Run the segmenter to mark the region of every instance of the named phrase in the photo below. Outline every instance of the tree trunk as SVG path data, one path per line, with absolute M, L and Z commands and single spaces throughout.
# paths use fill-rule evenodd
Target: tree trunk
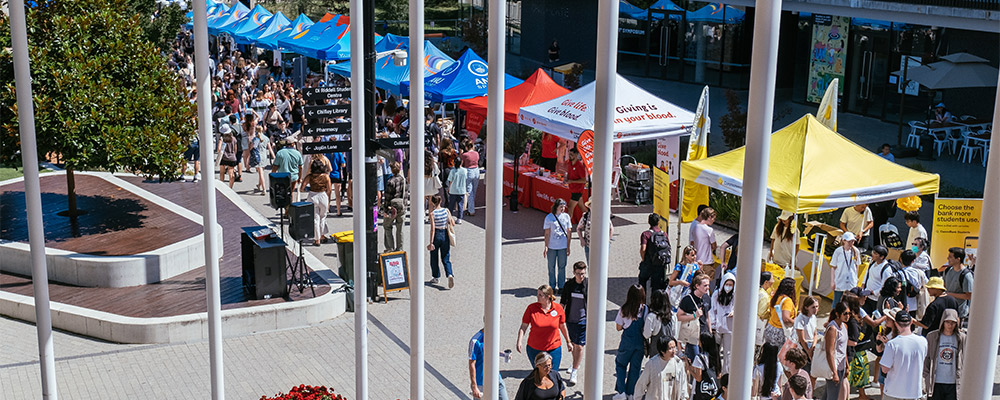
M 75 218 L 78 214 L 76 193 L 75 192 L 75 181 L 74 172 L 72 168 L 67 168 L 66 171 L 67 184 L 68 204 L 68 211 L 67 213 L 70 218 Z

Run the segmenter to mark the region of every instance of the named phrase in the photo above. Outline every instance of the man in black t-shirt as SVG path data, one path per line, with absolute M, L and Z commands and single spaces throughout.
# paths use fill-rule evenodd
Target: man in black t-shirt
M 926 337 L 929 332 L 939 329 L 941 317 L 946 309 L 953 309 L 958 311 L 961 302 L 956 298 L 951 296 L 946 293 L 943 279 L 940 277 L 931 277 L 925 286 L 930 296 L 935 298 L 927 307 L 925 311 L 924 316 L 920 321 L 913 320 L 914 325 L 922 327 L 922 336 Z
M 573 266 L 573 277 L 564 283 L 560 297 L 560 302 L 566 314 L 566 324 L 570 340 L 573 344 L 572 357 L 572 366 L 568 369 L 569 377 L 568 381 L 570 385 L 575 385 L 577 381 L 578 370 L 582 360 L 586 341 L 586 317 L 587 289 L 586 262 L 578 261 Z

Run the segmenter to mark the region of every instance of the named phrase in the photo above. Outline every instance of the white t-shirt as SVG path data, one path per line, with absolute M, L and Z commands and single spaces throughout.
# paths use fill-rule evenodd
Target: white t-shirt
M 808 317 L 804 314 L 799 313 L 794 322 L 794 329 L 797 331 L 802 329 L 806 344 L 810 347 L 809 351 L 811 349 L 816 332 L 817 324 L 815 315 Z
M 771 393 L 777 393 L 777 396 L 770 396 L 760 397 L 761 400 L 768 399 L 768 400 L 780 398 L 781 388 L 780 382 L 784 372 L 781 363 L 779 362 L 776 369 L 777 372 L 775 381 L 771 389 Z M 753 379 L 759 382 L 763 385 L 763 378 L 764 364 L 757 364 L 753 370 Z M 757 393 L 753 394 L 757 396 Z
M 709 226 L 705 224 L 698 224 L 694 229 L 694 241 L 697 252 L 697 259 L 705 264 L 710 264 L 714 263 L 712 244 L 716 243 L 713 229 Z
M 921 376 L 923 364 L 927 351 L 927 340 L 920 335 L 910 334 L 903 336 L 897 336 L 888 342 L 880 362 L 880 365 L 889 369 L 885 379 L 884 388 L 884 394 L 901 399 L 915 399 L 923 396 L 922 385 L 918 384 Z
M 555 216 L 551 213 L 547 215 L 544 221 L 543 228 L 545 230 L 549 230 L 549 243 L 548 248 L 557 250 L 566 249 L 568 246 L 567 235 L 572 226 L 571 220 L 569 214 L 564 212 L 565 213 L 560 214 L 557 221 Z
M 904 248 L 909 248 L 912 244 L 915 238 L 919 237 L 928 238 L 926 229 L 922 225 L 918 223 L 915 228 L 909 228 L 909 231 L 906 242 L 904 244 Z
M 858 282 L 857 273 L 860 262 L 860 249 L 854 247 L 847 253 L 842 245 L 835 250 L 831 259 L 830 265 L 836 267 L 834 281 L 836 291 L 847 291 L 856 286 Z
M 869 266 L 864 282 L 865 282 L 865 289 L 869 290 L 873 293 L 868 297 L 874 301 L 878 301 L 879 293 L 887 279 L 892 276 L 892 268 L 887 263 L 889 262 L 884 259 L 882 263 Z

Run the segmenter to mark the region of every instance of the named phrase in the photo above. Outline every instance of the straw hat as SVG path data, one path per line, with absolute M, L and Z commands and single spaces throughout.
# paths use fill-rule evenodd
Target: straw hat
M 780 220 L 785 220 L 789 219 L 795 215 L 790 212 L 783 209 L 779 217 L 777 218 Z
M 938 276 L 934 276 L 936 277 L 931 277 L 925 285 L 926 288 L 931 289 L 946 290 L 943 279 Z

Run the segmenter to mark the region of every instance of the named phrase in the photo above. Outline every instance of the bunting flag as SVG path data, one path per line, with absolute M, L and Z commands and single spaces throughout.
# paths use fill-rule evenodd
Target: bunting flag
M 697 160 L 707 158 L 708 154 L 708 136 L 710 129 L 710 121 L 708 117 L 709 103 L 709 87 L 705 86 L 699 101 L 691 131 L 687 160 Z M 684 181 L 683 198 L 681 212 L 681 219 L 682 223 L 690 222 L 696 218 L 697 207 L 702 204 L 709 205 L 709 194 L 708 187 L 691 181 Z
M 839 78 L 835 78 L 830 83 L 826 89 L 824 96 L 821 101 L 816 115 L 817 119 L 825 126 L 831 130 L 837 133 L 837 119 L 838 97 Z

